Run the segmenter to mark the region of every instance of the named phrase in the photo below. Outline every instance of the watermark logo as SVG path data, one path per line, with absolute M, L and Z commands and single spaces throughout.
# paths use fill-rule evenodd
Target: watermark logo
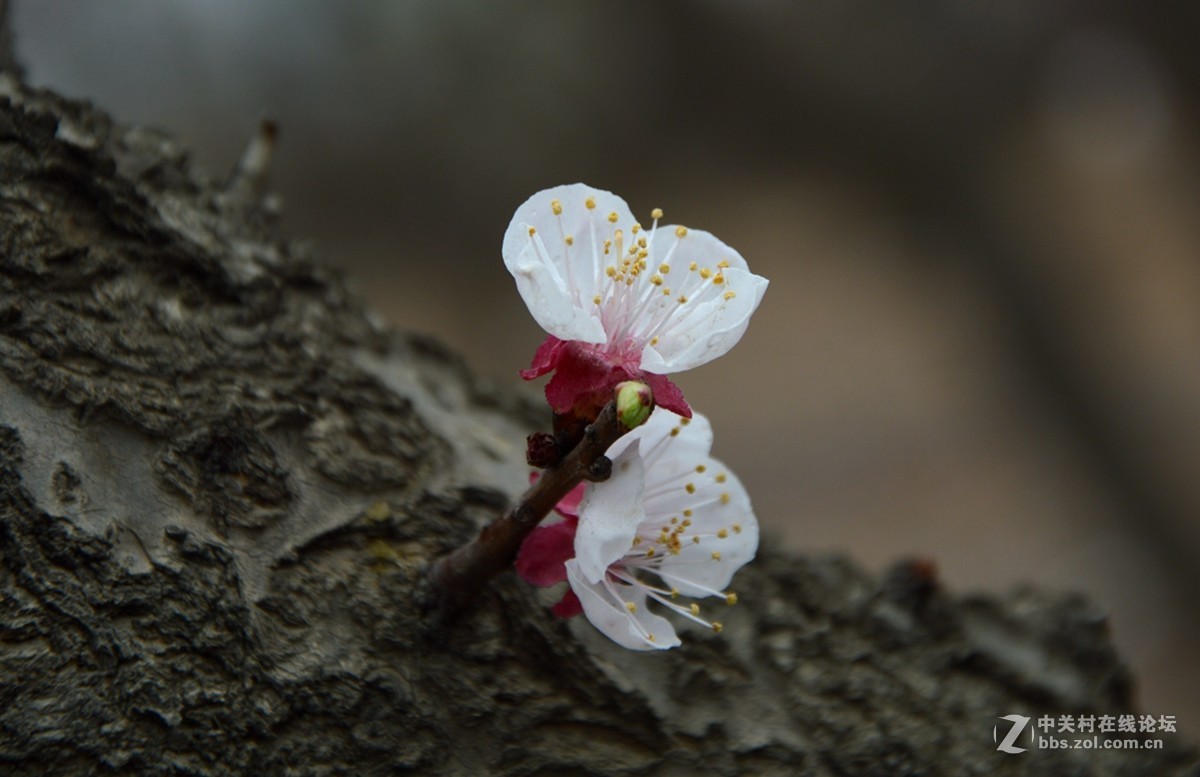
M 1012 723 L 1002 741 L 999 740 L 999 725 L 993 727 L 993 740 L 998 742 L 997 750 L 1005 753 L 1016 754 L 1025 752 L 1027 748 L 1015 746 L 1015 742 L 1031 720 L 1030 717 L 1014 714 L 999 717 L 999 720 L 1008 721 Z M 1030 737 L 1032 743 L 1033 732 L 1031 728 Z
M 1016 713 L 998 717 L 1002 722 L 993 726 L 993 740 L 996 744 L 996 751 L 1008 754 L 1021 754 L 1032 748 L 1040 750 L 1075 749 L 1164 749 L 1164 739 L 1144 736 L 1148 734 L 1176 732 L 1176 719 L 1175 715 L 1093 714 L 1040 715 L 1037 719 Z M 1028 729 L 1028 748 L 1017 744 Z

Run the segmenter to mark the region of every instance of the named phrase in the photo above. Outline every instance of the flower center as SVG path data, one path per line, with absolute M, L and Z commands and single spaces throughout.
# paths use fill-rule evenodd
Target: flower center
M 675 253 L 688 234 L 686 227 L 677 227 L 670 245 L 663 250 L 656 218 L 648 236 L 644 234 L 639 224 L 634 224 L 628 238 L 620 228 L 601 243 L 602 257 L 596 268 L 604 267 L 596 279 L 597 294 L 593 298 L 610 343 L 639 352 L 648 345 L 656 346 L 661 338 L 668 336 L 690 311 L 714 296 L 711 290 L 716 289 L 726 301 L 735 297 L 735 292 L 727 289 L 723 270 L 730 265 L 725 259 L 718 262 L 715 269 L 690 261 L 685 271 L 671 265 Z
M 672 260 L 688 234 L 687 227 L 675 226 L 673 235 L 664 237 L 657 229 L 664 212 L 656 207 L 652 212 L 653 225 L 648 233 L 636 222 L 627 233 L 616 225 L 620 218 L 614 210 L 602 220 L 596 210 L 595 199 L 589 198 L 586 202 L 593 256 L 591 264 L 594 272 L 592 304 L 597 307 L 607 338 L 605 353 L 640 353 L 647 346 L 655 347 L 661 338 L 668 337 L 690 312 L 706 302 L 718 298 L 728 301 L 737 295 L 730 289 L 723 271 L 730 266 L 728 261 L 719 258 L 711 268 L 691 260 L 685 268 L 673 265 Z M 563 204 L 553 199 L 550 208 L 559 221 L 565 247 L 567 282 L 577 295 L 576 267 L 570 253 L 579 250 L 574 237 L 561 229 Z M 538 243 L 531 231 L 530 239 Z
M 639 526 L 630 548 L 622 558 L 609 567 L 604 588 L 620 609 L 624 608 L 635 629 L 641 629 L 633 617 L 637 606 L 621 597 L 618 583 L 640 590 L 648 597 L 681 616 L 719 632 L 723 629 L 721 622 L 703 617 L 699 603 L 693 601 L 685 606 L 677 602 L 681 595 L 670 580 L 686 581 L 694 596 L 721 598 L 730 607 L 738 602 L 737 594 L 712 588 L 698 582 L 688 571 L 698 565 L 722 562 L 722 548 L 729 550 L 744 529 L 732 512 L 725 516 L 729 523 L 714 523 L 710 517 L 702 519 L 695 512 L 704 508 L 714 508 L 719 512 L 732 509 L 730 495 L 723 489 L 728 477 L 723 471 L 712 472 L 702 463 L 665 481 L 644 494 L 647 501 L 656 501 L 657 497 L 668 496 L 680 510 L 678 514 L 647 521 Z M 654 460 L 658 446 L 647 451 L 647 460 Z M 648 582 L 647 578 L 658 578 L 659 586 Z M 692 521 L 693 516 L 703 524 L 703 529 Z M 681 419 L 680 424 L 687 425 L 687 419 Z

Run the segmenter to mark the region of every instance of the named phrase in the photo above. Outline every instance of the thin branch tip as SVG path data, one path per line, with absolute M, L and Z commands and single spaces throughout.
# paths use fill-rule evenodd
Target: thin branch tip
M 616 404 L 613 400 L 603 408 L 593 423 L 589 424 L 578 444 L 555 466 L 548 468 L 504 514 L 483 528 L 473 540 L 433 563 L 427 573 L 437 610 L 431 614 L 438 624 L 447 624 L 469 607 L 489 579 L 512 564 L 523 541 L 571 490 L 583 481 L 598 482 L 605 480 L 611 472 L 611 462 L 605 454 L 614 442 L 628 431 L 618 420 Z

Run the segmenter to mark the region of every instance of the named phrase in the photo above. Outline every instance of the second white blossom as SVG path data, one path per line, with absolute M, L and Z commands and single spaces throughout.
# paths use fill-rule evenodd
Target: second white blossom
M 555 611 L 566 616 L 582 611 L 593 625 L 616 643 L 635 650 L 665 649 L 681 644 L 672 623 L 651 610 L 650 604 L 719 632 L 723 625 L 695 600 L 716 598 L 724 605 L 734 605 L 738 597 L 726 589 L 736 571 L 756 555 L 759 527 L 743 485 L 718 461 L 709 456 L 713 436 L 707 420 L 698 414 L 689 420 L 659 408 L 644 425 L 626 435 L 607 452 L 614 464 L 611 479 L 585 488 L 576 517 L 534 531 L 518 559 L 517 570 L 529 581 L 544 586 L 566 579 L 571 590 Z

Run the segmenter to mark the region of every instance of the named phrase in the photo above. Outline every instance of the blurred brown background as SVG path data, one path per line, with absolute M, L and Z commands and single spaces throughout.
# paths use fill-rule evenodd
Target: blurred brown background
M 933 557 L 954 590 L 999 589 L 1022 583 L 1085 592 L 1110 611 L 1114 637 L 1140 679 L 1143 712 L 1177 715 L 1181 732 L 1200 735 L 1200 402 L 1200 54 L 1200 5 L 1177 0 L 1149 4 L 1031 0 L 759 2 L 294 2 L 27 2 L 16 5 L 16 42 L 33 82 L 100 103 L 122 120 L 164 127 L 179 137 L 214 175 L 228 172 L 261 116 L 278 119 L 283 134 L 274 177 L 290 234 L 311 238 L 385 317 L 400 327 L 433 333 L 464 353 L 477 370 L 514 384 L 541 339 L 499 258 L 501 235 L 516 205 L 542 187 L 581 180 L 624 196 L 638 215 L 662 206 L 669 220 L 708 229 L 741 251 L 773 284 L 745 339 L 727 358 L 676 378 L 692 403 L 715 420 L 718 453 L 746 480 L 762 521 L 799 551 L 842 550 L 877 570 L 901 554 Z

